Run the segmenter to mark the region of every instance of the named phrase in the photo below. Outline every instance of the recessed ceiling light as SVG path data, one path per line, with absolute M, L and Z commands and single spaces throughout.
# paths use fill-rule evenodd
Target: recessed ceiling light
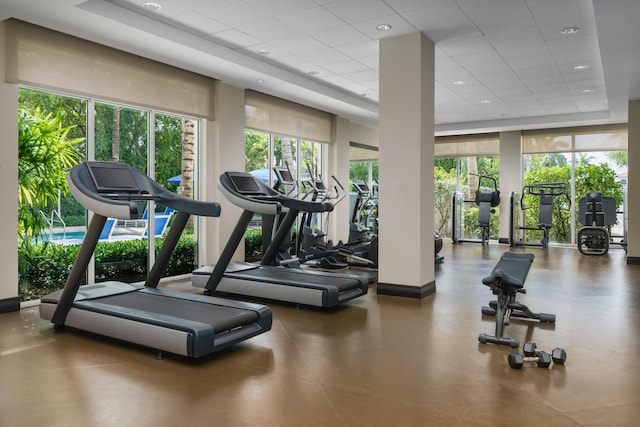
M 161 9 L 161 5 L 157 3 L 151 2 L 144 2 L 143 4 L 142 2 L 142 7 L 151 11 L 158 11 Z
M 489 104 L 493 101 L 489 100 L 481 100 L 480 103 L 483 104 Z
M 393 28 L 392 27 L 390 24 L 380 24 L 376 26 L 376 29 L 379 31 L 388 31 Z
M 453 80 L 452 85 L 457 86 L 461 86 L 466 84 L 466 82 L 462 80 L 456 80 L 458 81 L 454 81 Z
M 585 64 L 580 64 L 582 65 L 577 65 L 572 68 L 577 71 L 580 70 L 585 70 L 589 68 L 589 66 Z
M 319 71 L 313 70 L 312 70 L 307 73 L 310 75 L 318 75 L 319 73 Z
M 261 84 L 265 82 L 264 79 L 258 79 L 257 78 L 256 83 Z
M 266 49 L 262 49 L 257 52 L 261 55 L 267 56 L 265 55 L 270 55 L 271 53 L 271 51 Z
M 569 35 L 577 33 L 579 30 L 579 28 L 578 27 L 570 26 L 571 27 L 566 27 L 560 30 L 560 33 L 564 35 Z
M 361 96 L 364 97 L 368 97 L 372 94 L 368 93 L 364 92 L 366 93 L 362 93 Z
M 595 91 L 596 90 L 589 88 L 587 88 L 582 90 L 582 93 L 587 94 L 594 93 Z

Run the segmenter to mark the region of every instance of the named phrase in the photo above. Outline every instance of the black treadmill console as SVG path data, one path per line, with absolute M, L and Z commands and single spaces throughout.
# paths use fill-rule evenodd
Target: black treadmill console
M 86 162 L 87 167 L 94 184 L 97 193 L 114 193 L 118 194 L 125 193 L 138 193 L 140 189 L 134 177 L 130 166 L 125 164 L 118 163 L 96 162 Z
M 242 195 L 249 196 L 253 196 L 266 195 L 261 189 L 255 179 L 252 175 L 246 173 L 236 172 L 226 172 L 226 174 L 229 178 L 233 186 L 237 193 Z
M 275 171 L 277 171 L 278 177 L 283 183 L 291 183 L 295 182 L 295 180 L 292 175 L 289 169 L 287 168 L 279 168 Z

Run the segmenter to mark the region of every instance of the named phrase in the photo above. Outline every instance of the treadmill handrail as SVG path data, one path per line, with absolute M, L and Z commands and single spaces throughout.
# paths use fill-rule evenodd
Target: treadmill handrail
M 99 166 L 107 170 L 114 163 L 106 162 L 84 162 L 71 168 L 67 179 L 70 190 L 79 203 L 95 213 L 108 217 L 128 220 L 138 218 L 138 208 L 135 201 L 144 201 L 153 200 L 177 211 L 181 211 L 193 215 L 215 217 L 220 216 L 220 203 L 191 200 L 177 195 L 162 187 L 142 172 L 132 168 L 129 169 L 138 188 L 136 192 L 131 191 L 119 193 L 99 193 L 91 176 L 89 168 L 93 166 Z M 121 168 L 128 165 L 116 164 Z
M 250 174 L 245 172 L 226 172 L 219 177 L 217 185 L 223 196 L 233 203 L 233 204 L 251 212 L 272 215 L 280 214 L 285 208 L 307 212 L 328 212 L 333 210 L 333 204 L 328 202 L 305 200 L 297 199 L 283 194 L 269 187 L 261 181 Z M 238 190 L 234 184 L 234 179 L 239 177 L 248 180 L 252 180 L 258 190 L 244 193 Z

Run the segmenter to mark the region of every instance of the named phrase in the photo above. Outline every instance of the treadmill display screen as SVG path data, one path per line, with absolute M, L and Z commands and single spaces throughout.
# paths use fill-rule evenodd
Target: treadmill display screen
M 260 188 L 256 182 L 253 176 L 249 175 L 241 174 L 228 174 L 237 192 L 241 194 L 263 194 Z
M 285 169 L 278 169 L 278 171 L 283 182 L 289 183 L 290 182 L 294 182 L 294 179 L 291 173 L 288 169 L 284 168 Z
M 129 193 L 138 192 L 139 189 L 129 165 L 115 163 L 91 162 L 86 162 L 95 186 L 98 193 Z

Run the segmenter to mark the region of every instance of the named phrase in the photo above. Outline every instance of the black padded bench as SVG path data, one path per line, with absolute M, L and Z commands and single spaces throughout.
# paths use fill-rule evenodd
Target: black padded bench
M 503 336 L 504 326 L 509 325 L 511 317 L 538 320 L 542 322 L 555 323 L 555 315 L 544 313 L 534 313 L 526 306 L 516 301 L 516 293 L 525 293 L 524 284 L 529 271 L 534 259 L 534 255 L 529 253 L 512 253 L 508 252 L 503 255 L 493 269 L 490 276 L 485 277 L 482 281 L 483 284 L 490 287 L 497 300 L 491 301 L 488 307 L 482 307 L 482 314 L 496 317 L 495 335 L 492 336 L 482 333 L 477 338 L 482 343 L 490 343 L 510 346 L 515 348 L 519 347 L 519 340 L 514 338 L 507 338 Z

